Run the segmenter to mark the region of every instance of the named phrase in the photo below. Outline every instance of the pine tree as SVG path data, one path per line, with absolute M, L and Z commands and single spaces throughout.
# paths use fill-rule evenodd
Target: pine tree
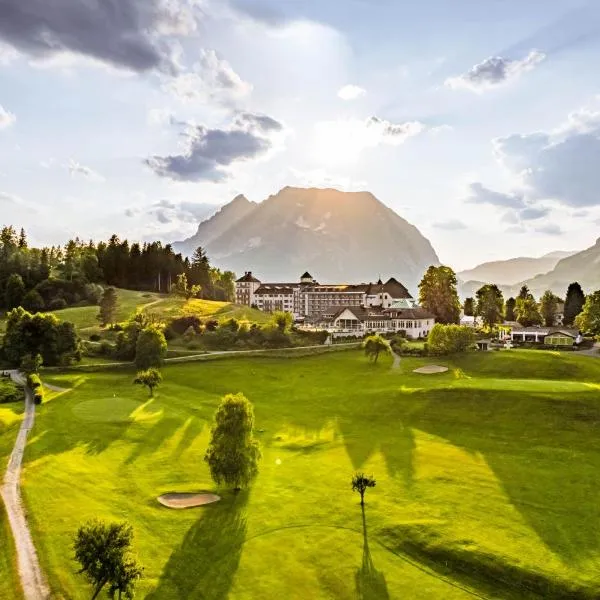
M 564 312 L 564 325 L 573 325 L 575 322 L 575 318 L 582 312 L 585 302 L 585 295 L 579 283 L 577 282 L 573 282 L 568 287 L 565 301 Z
M 98 319 L 103 327 L 104 326 L 114 323 L 118 304 L 118 297 L 115 289 L 111 287 L 105 289 L 100 304 Z

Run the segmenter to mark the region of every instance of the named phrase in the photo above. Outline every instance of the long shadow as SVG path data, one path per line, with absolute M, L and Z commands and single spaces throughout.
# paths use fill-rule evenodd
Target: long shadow
M 469 452 L 480 454 L 494 473 L 510 501 L 549 549 L 574 567 L 588 559 L 596 560 L 600 549 L 600 505 L 596 502 L 600 464 L 600 443 L 596 443 L 600 426 L 600 407 L 596 392 L 582 393 L 563 401 L 543 394 L 505 392 L 499 395 L 495 392 L 480 390 L 465 396 L 465 390 L 427 390 L 425 408 L 405 417 L 411 426 L 443 438 Z
M 362 512 L 363 536 L 363 551 L 361 567 L 357 571 L 355 575 L 357 598 L 361 600 L 387 600 L 390 598 L 384 574 L 376 569 L 369 549 L 367 525 L 364 506 L 361 506 Z
M 199 509 L 202 515 L 199 519 L 187 532 L 180 547 L 174 550 L 164 568 L 157 587 L 146 598 L 150 600 L 200 599 L 207 600 L 224 600 L 228 597 L 240 560 L 247 531 L 245 508 L 248 498 L 248 491 L 243 491 L 236 494 L 227 495 L 221 502 Z

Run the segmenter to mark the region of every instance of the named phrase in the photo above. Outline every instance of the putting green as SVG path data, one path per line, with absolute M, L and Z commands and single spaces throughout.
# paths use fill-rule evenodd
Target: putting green
M 74 404 L 71 409 L 72 413 L 77 419 L 88 422 L 107 423 L 117 423 L 150 420 L 158 416 L 161 412 L 154 412 L 147 410 L 147 406 L 150 402 L 144 403 L 130 398 L 110 397 L 104 397 L 99 399 L 89 400 Z

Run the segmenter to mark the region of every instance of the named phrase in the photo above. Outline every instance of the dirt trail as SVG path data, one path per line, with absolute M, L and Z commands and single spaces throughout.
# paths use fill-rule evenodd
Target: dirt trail
M 393 363 L 391 367 L 392 371 L 393 370 L 400 368 L 401 356 L 397 354 L 394 350 L 390 350 L 393 358 Z
M 17 558 L 19 574 L 25 600 L 47 600 L 50 596 L 50 590 L 41 569 L 28 525 L 20 492 L 20 478 L 23 455 L 28 435 L 33 426 L 35 417 L 35 406 L 30 391 L 26 387 L 25 415 L 12 452 L 0 491 L 5 506 L 17 551 Z M 11 376 L 16 383 L 23 384 L 23 378 L 17 372 L 11 372 Z

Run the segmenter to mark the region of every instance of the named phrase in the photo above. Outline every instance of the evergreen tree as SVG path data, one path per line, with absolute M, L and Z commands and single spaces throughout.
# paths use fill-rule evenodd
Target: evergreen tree
M 555 325 L 558 303 L 559 299 L 551 290 L 547 290 L 543 295 L 540 301 L 540 312 L 545 326 L 551 326 Z
M 511 297 L 506 301 L 505 310 L 505 319 L 510 322 L 516 320 L 515 315 L 515 308 L 516 302 L 515 298 Z
M 212 429 L 210 442 L 204 458 L 208 465 L 213 479 L 219 485 L 223 483 L 238 489 L 249 484 L 258 474 L 258 462 L 261 456 L 259 444 L 253 437 L 254 419 L 254 412 L 252 406 L 242 393 L 234 395 L 230 394 L 224 397 L 216 412 Z
M 20 306 L 26 291 L 25 285 L 22 276 L 16 273 L 12 273 L 9 277 L 6 283 L 5 292 L 5 305 L 9 310 Z
M 577 282 L 573 282 L 568 287 L 565 301 L 564 312 L 564 325 L 573 325 L 575 322 L 575 318 L 582 312 L 585 302 L 585 295 L 579 283 Z
M 100 303 L 99 313 L 97 317 L 103 327 L 115 322 L 118 303 L 118 297 L 116 291 L 113 287 L 110 287 L 105 289 L 102 297 Z
M 465 316 L 474 316 L 474 300 L 472 297 L 468 297 L 467 299 L 466 297 L 463 307 L 463 309 Z

